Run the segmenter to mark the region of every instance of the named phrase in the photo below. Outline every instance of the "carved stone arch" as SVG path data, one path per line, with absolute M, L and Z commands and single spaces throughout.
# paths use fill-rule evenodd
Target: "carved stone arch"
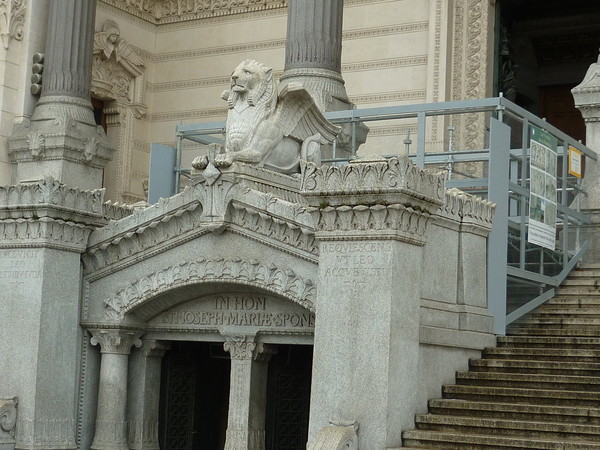
M 105 171 L 105 185 L 107 189 L 107 197 L 115 201 L 133 203 L 145 199 L 133 193 L 130 185 L 136 121 L 145 115 L 147 108 L 144 102 L 144 75 L 145 69 L 142 59 L 136 54 L 126 40 L 120 37 L 120 30 L 115 22 L 109 20 L 104 23 L 102 30 L 95 33 L 94 53 L 92 67 L 92 83 L 91 88 L 92 96 L 104 101 L 104 112 L 107 122 L 107 136 L 117 149 L 114 159 L 109 163 Z
M 199 288 L 225 285 L 237 288 L 248 288 L 272 294 L 290 301 L 313 313 L 316 288 L 312 280 L 301 277 L 291 269 L 265 264 L 255 260 L 229 259 L 200 259 L 184 262 L 165 268 L 137 279 L 132 283 L 104 301 L 105 319 L 114 322 L 122 322 L 130 315 L 135 314 L 137 318 L 146 321 L 173 306 L 191 299 L 204 290 Z

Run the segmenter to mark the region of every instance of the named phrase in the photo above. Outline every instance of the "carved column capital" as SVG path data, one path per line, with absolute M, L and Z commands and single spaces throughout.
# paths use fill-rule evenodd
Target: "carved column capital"
M 150 339 L 144 339 L 140 341 L 142 342 L 141 346 L 142 354 L 146 357 L 157 357 L 162 358 L 165 354 L 171 347 L 170 343 L 162 341 Z
M 138 338 L 144 333 L 136 331 L 117 329 L 88 330 L 93 334 L 89 342 L 93 345 L 100 345 L 101 353 L 119 354 L 124 355 L 129 355 L 132 346 L 141 347 L 142 341 Z
M 0 443 L 5 442 L 3 439 L 12 439 L 15 435 L 15 428 L 17 421 L 17 410 L 18 398 L 16 397 L 4 398 L 0 397 Z
M 245 337 L 240 339 L 233 338 L 224 343 L 224 350 L 229 353 L 232 360 L 244 360 L 265 361 L 269 361 L 272 354 L 276 353 L 275 347 L 262 343 L 258 343 L 251 341 L 247 341 Z

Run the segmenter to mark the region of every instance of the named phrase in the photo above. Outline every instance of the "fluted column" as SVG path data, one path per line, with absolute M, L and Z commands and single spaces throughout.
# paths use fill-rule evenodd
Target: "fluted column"
M 227 341 L 223 347 L 231 355 L 231 373 L 229 407 L 225 450 L 265 450 L 265 421 L 268 360 L 274 352 L 273 348 L 261 343 L 242 341 Z
M 65 184 L 84 189 L 102 188 L 102 170 L 112 157 L 114 150 L 101 127 L 96 125 L 90 100 L 91 74 L 96 0 L 49 0 L 50 6 L 41 95 L 31 119 L 15 124 L 9 140 L 9 154 L 13 168 L 13 183 L 42 178 L 50 176 Z
M 323 111 L 350 109 L 351 105 L 348 99 L 341 74 L 343 0 L 290 0 L 288 6 L 288 24 L 286 42 L 285 70 L 281 78 L 282 85 L 292 82 L 301 83 L 304 87 L 313 97 L 319 108 Z
M 141 333 L 127 330 L 112 329 L 108 330 L 91 330 L 93 335 L 90 341 L 92 345 L 100 345 L 101 355 L 101 362 L 95 434 L 91 448 L 93 450 L 128 450 L 127 437 L 126 404 L 127 395 L 128 365 L 129 354 L 132 346 L 141 346 L 140 338 Z
M 340 73 L 341 67 L 343 0 L 290 0 L 288 8 L 288 22 L 286 48 L 285 70 L 312 68 L 324 69 Z
M 93 52 L 93 46 L 94 26 L 96 10 L 96 0 L 51 0 L 50 5 L 48 30 L 46 44 L 44 65 L 42 98 L 50 96 L 59 96 L 78 97 L 90 103 L 91 78 L 91 67 Z

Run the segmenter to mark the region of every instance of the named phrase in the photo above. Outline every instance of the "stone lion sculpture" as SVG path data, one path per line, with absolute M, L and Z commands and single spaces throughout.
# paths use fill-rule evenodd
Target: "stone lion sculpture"
M 328 122 L 319 110 L 309 93 L 299 84 L 289 84 L 279 94 L 273 76 L 272 69 L 257 61 L 248 59 L 242 62 L 231 75 L 231 89 L 222 93 L 222 98 L 228 102 L 229 109 L 226 126 L 225 144 L 211 162 L 218 167 L 226 167 L 237 161 L 253 164 L 287 174 L 298 173 L 300 159 L 320 163 L 320 145 L 332 143 L 339 131 L 338 127 Z M 204 169 L 209 163 L 207 156 L 196 157 L 192 164 L 195 169 Z

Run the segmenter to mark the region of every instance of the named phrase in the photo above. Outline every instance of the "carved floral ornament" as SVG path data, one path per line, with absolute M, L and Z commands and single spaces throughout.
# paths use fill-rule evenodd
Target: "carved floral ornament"
M 344 195 L 369 194 L 405 193 L 433 204 L 442 205 L 444 198 L 444 173 L 436 174 L 420 169 L 406 157 L 402 156 L 388 159 L 376 160 L 359 160 L 343 166 L 323 166 L 319 167 L 312 163 L 303 162 L 301 177 L 301 190 L 308 195 Z
M 105 318 L 112 321 L 122 321 L 126 314 L 150 299 L 174 289 L 198 283 L 225 282 L 257 287 L 288 299 L 313 312 L 316 289 L 314 284 L 311 280 L 302 278 L 292 270 L 279 268 L 273 265 L 267 266 L 256 261 L 217 259 L 212 260 L 201 258 L 195 261 L 184 262 L 159 271 L 139 279 L 122 289 L 114 296 L 105 300 Z
M 443 208 L 443 212 L 457 216 L 463 221 L 471 221 L 487 227 L 491 227 L 495 208 L 495 204 L 486 200 L 464 192 L 455 188 L 446 190 L 446 202 Z
M 286 0 L 100 0 L 100 1 L 131 13 L 153 23 L 160 23 L 161 19 L 165 21 L 172 21 L 225 15 L 251 11 L 267 10 L 286 7 Z
M 14 438 L 15 434 L 15 428 L 17 421 L 17 409 L 18 399 L 16 396 L 11 398 L 0 398 L 0 444 L 2 441 L 2 435 L 3 433 L 7 434 L 10 438 Z
M 24 27 L 26 8 L 27 4 L 26 0 L 0 0 L 0 35 L 5 49 L 9 49 L 10 40 L 12 39 L 22 41 L 24 33 L 23 27 Z

